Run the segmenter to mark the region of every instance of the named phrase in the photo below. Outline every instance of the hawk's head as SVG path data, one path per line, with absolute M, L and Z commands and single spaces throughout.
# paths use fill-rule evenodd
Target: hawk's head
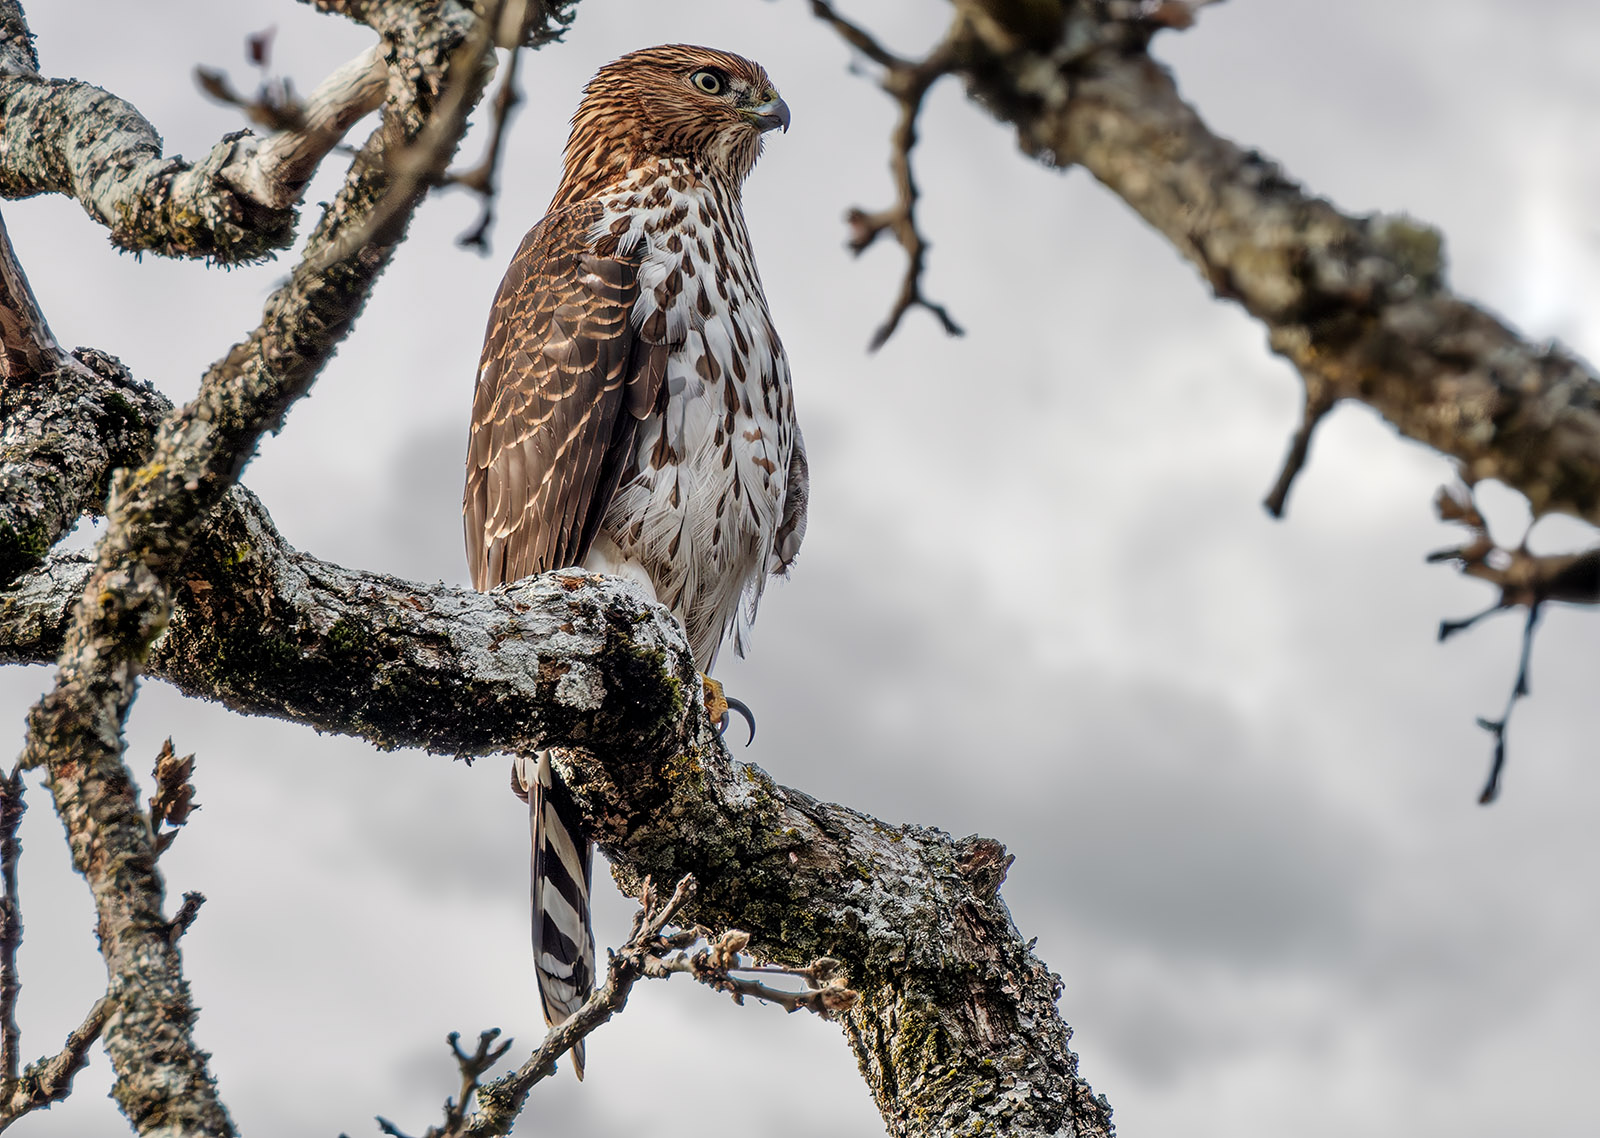
M 739 185 L 760 154 L 764 132 L 776 128 L 788 129 L 791 114 L 761 66 L 738 55 L 690 45 L 665 45 L 632 52 L 601 68 L 588 85 L 574 120 L 566 152 L 566 173 L 558 202 L 585 198 L 653 157 L 685 157 Z

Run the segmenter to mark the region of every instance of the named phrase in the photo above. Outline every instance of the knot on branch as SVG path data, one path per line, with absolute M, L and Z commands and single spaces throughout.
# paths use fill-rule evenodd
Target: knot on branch
M 972 835 L 957 843 L 957 869 L 969 883 L 977 897 L 986 901 L 993 900 L 1016 858 L 1008 853 L 1001 843 L 993 839 Z

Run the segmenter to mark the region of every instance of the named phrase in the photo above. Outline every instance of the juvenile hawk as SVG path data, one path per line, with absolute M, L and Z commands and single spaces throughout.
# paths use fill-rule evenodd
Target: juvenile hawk
M 544 219 L 525 237 L 502 282 L 490 315 L 474 399 L 464 503 L 467 552 L 475 588 L 482 590 L 568 565 L 633 578 L 681 620 L 700 668 L 708 672 L 730 630 L 741 655 L 767 575 L 788 571 L 806 530 L 807 464 L 793 407 L 788 363 L 769 315 L 742 214 L 741 189 L 770 129 L 789 127 L 789 110 L 760 66 L 734 54 L 674 44 L 637 51 L 603 67 L 586 88 L 566 147 L 564 176 Z M 592 845 L 544 753 L 518 760 L 514 782 L 529 796 L 533 842 L 533 944 L 545 1017 L 553 1025 L 575 1013 L 592 989 L 595 951 L 588 912 Z M 574 1049 L 574 1068 L 582 1078 L 582 1046 Z

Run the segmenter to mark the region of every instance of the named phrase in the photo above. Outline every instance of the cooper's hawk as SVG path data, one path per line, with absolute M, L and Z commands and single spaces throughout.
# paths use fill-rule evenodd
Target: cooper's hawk
M 760 66 L 737 55 L 675 44 L 637 51 L 603 67 L 587 86 L 566 147 L 564 177 L 543 220 L 527 235 L 508 269 L 491 311 L 474 398 L 464 505 L 467 550 L 474 586 L 483 590 L 548 570 L 572 566 L 634 578 L 681 620 L 699 666 L 707 673 L 730 630 L 740 654 L 767 575 L 787 571 L 804 536 L 808 469 L 792 402 L 789 366 L 769 316 L 742 214 L 740 191 L 770 129 L 789 126 L 789 110 Z M 533 843 L 533 944 L 545 1017 L 553 1025 L 575 1013 L 593 987 L 594 947 L 589 918 L 591 844 L 545 753 L 518 760 L 513 783 L 529 796 Z M 582 1078 L 582 1046 L 574 1048 L 574 1068 Z

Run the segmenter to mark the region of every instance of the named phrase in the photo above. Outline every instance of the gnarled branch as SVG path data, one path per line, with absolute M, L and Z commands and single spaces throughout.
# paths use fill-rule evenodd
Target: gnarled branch
M 121 729 L 145 658 L 170 617 L 175 574 L 213 507 L 221 500 L 264 431 L 278 426 L 291 403 L 305 393 L 350 327 L 386 264 L 418 199 L 407 194 L 388 243 L 349 249 L 332 265 L 323 256 L 388 202 L 384 157 L 401 152 L 435 123 L 428 113 L 472 16 L 457 7 L 450 13 L 395 12 L 389 40 L 396 66 L 413 81 L 394 85 L 382 123 L 365 146 L 309 243 L 306 258 L 268 302 L 262 325 L 209 371 L 194 402 L 164 420 L 148 462 L 117 479 L 92 575 L 68 626 L 55 687 L 31 712 L 23 763 L 47 766 L 47 781 L 66 827 L 76 868 L 86 877 L 95 901 L 101 945 L 118 1011 L 107 1024 L 104 1043 L 118 1076 L 113 1092 L 137 1131 L 230 1136 L 234 1130 L 192 1034 L 193 1011 L 172 928 L 162 915 L 164 894 L 152 834 L 122 753 Z M 53 158 L 48 144 L 35 157 Z
M 1080 1078 L 1055 1001 L 1059 983 L 1020 938 L 997 891 L 1009 860 L 996 842 L 889 824 L 777 785 L 761 769 L 732 761 L 702 710 L 692 656 L 675 621 L 618 580 L 570 571 L 537 577 L 491 594 L 419 585 L 330 565 L 282 547 L 264 514 L 237 490 L 213 521 L 214 538 L 192 552 L 171 626 L 149 660 L 148 672 L 235 708 L 359 734 L 381 746 L 410 745 L 467 756 L 542 744 L 573 749 L 561 772 L 626 888 L 693 873 L 702 885 L 692 916 L 705 925 L 746 929 L 761 956 L 793 964 L 828 955 L 841 960 L 862 1000 L 846 1019 L 852 1045 L 870 1073 L 885 1117 L 895 1134 L 953 1134 L 1006 1118 L 1014 1134 L 1110 1133 L 1109 1109 Z M 80 555 L 60 554 L 0 597 L 0 659 L 49 658 L 76 585 L 91 571 Z

